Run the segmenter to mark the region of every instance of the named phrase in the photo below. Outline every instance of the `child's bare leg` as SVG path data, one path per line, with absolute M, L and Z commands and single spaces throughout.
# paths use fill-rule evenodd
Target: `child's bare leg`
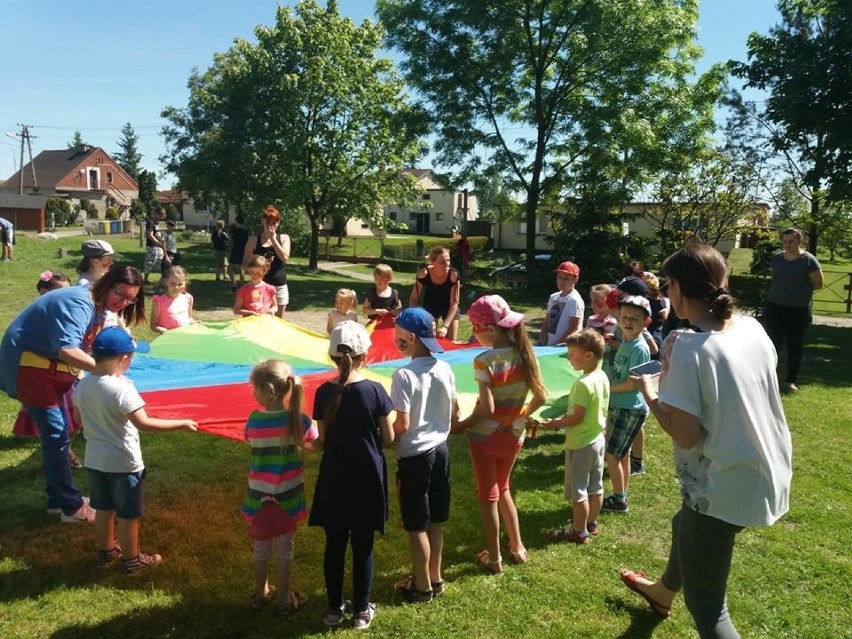
M 629 454 L 625 454 L 619 461 L 621 472 L 621 476 L 623 484 L 623 488 L 621 492 L 627 493 L 628 490 L 630 474 L 630 463 Z
M 412 560 L 415 588 L 420 591 L 431 590 L 430 575 L 430 567 L 431 557 L 430 540 L 427 531 L 412 531 L 408 533 L 409 544 Z
M 135 559 L 139 554 L 138 536 L 139 528 L 139 519 L 125 519 L 117 517 L 117 534 L 122 553 L 122 559 Z
M 270 551 L 272 547 L 272 540 L 255 540 L 253 550 L 253 566 L 256 585 L 255 593 L 265 597 L 269 595 L 268 572 Z
M 498 503 L 500 514 L 506 529 L 509 540 L 509 548 L 510 552 L 520 552 L 523 548 L 523 544 L 520 530 L 517 510 L 510 492 L 508 489 L 500 495 Z
M 572 507 L 572 521 L 574 530 L 582 532 L 586 530 L 588 522 L 590 519 L 589 515 L 590 513 L 589 502 L 586 500 L 582 501 L 574 501 Z
M 587 522 L 596 522 L 601 511 L 603 497 L 602 493 L 588 494 L 588 513 Z
M 276 548 L 277 562 L 278 596 L 279 605 L 286 611 L 294 611 L 299 605 L 295 597 L 291 597 L 291 586 L 292 564 L 295 532 L 291 532 L 275 538 L 274 543 Z
M 619 494 L 624 492 L 625 486 L 624 479 L 622 473 L 621 460 L 615 457 L 607 451 L 605 458 L 613 488 L 613 492 Z
M 635 458 L 639 459 L 643 458 L 645 438 L 645 430 L 643 426 L 639 431 L 635 437 L 632 444 L 631 449 L 631 453 Z
M 498 503 L 486 500 L 480 500 L 480 511 L 486 543 L 486 548 L 489 554 L 489 560 L 493 562 L 499 561 L 501 557 L 499 539 L 499 526 Z
M 114 510 L 96 510 L 95 517 L 96 542 L 98 551 L 111 551 L 115 545 L 115 514 Z
M 427 529 L 427 533 L 429 541 L 429 546 L 430 552 L 428 566 L 430 585 L 442 581 L 442 556 L 444 540 L 442 524 L 430 524 Z

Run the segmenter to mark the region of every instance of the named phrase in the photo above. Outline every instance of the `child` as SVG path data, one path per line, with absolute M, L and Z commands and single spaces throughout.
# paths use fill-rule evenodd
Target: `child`
M 580 273 L 579 266 L 569 261 L 565 261 L 555 270 L 558 290 L 550 296 L 547 306 L 547 310 L 538 339 L 538 345 L 554 345 L 564 343 L 568 335 L 579 331 L 585 311 L 585 306 L 582 298 L 575 288 Z
M 402 305 L 398 291 L 389 285 L 393 278 L 393 272 L 391 267 L 385 264 L 378 264 L 373 271 L 374 287 L 368 290 L 363 303 L 363 312 L 371 322 L 389 314 L 395 317 L 402 309 Z
M 90 288 L 109 270 L 113 263 L 116 255 L 110 243 L 103 240 L 85 240 L 81 246 L 82 258 L 75 269 L 79 275 L 77 285 L 87 286 Z
M 571 389 L 571 407 L 565 417 L 545 422 L 542 426 L 547 429 L 566 427 L 565 454 L 564 498 L 572 502 L 572 522 L 570 526 L 554 531 L 554 537 L 558 540 L 571 541 L 578 544 L 588 544 L 590 535 L 600 534 L 597 518 L 602 506 L 605 439 L 604 432 L 610 393 L 610 382 L 601 367 L 605 344 L 603 336 L 590 327 L 568 337 L 567 342 L 569 360 L 574 368 L 583 373 Z
M 369 601 L 372 586 L 374 531 L 383 533 L 388 513 L 387 465 L 383 449 L 391 444 L 394 433 L 388 418 L 393 406 L 387 393 L 381 385 L 365 378 L 361 372 L 371 340 L 365 328 L 356 322 L 344 321 L 333 328 L 330 338 L 329 354 L 338 369 L 338 379 L 324 383 L 316 392 L 313 413 L 319 432 L 318 443 L 323 451 L 308 525 L 324 527 L 326 538 L 323 567 L 328 599 L 328 611 L 324 618 L 324 625 L 334 627 L 342 623 L 344 612 L 343 580 L 346 550 L 351 538 L 353 574 L 353 624 L 356 629 L 368 629 L 376 613 L 376 606 Z
M 599 284 L 594 286 L 590 290 L 590 300 L 593 312 L 586 321 L 586 328 L 591 328 L 603 336 L 605 340 L 611 339 L 616 329 L 618 321 L 616 317 L 612 314 L 610 309 L 606 302 L 607 297 L 613 289 L 609 284 Z
M 55 271 L 53 272 L 48 270 L 41 273 L 39 279 L 36 283 L 36 289 L 40 296 L 52 290 L 67 287 L 71 285 L 69 278 L 61 272 Z
M 398 458 L 397 483 L 403 525 L 408 534 L 413 566 L 413 575 L 397 583 L 395 588 L 407 602 L 428 602 L 445 591 L 441 574 L 443 541 L 442 524 L 448 520 L 450 503 L 450 463 L 447 442 L 453 417 L 459 411 L 455 401 L 455 379 L 449 364 L 433 357 L 431 352 L 443 352 L 433 332 L 434 317 L 422 308 L 414 307 L 403 310 L 396 318 L 395 333 L 397 347 L 403 355 L 411 357 L 411 362 L 393 373 L 391 397 L 396 413 L 394 425 Z
M 669 301 L 661 292 L 658 278 L 652 272 L 644 272 L 643 279 L 648 288 L 648 292 L 647 297 L 649 301 L 651 309 L 651 322 L 648 329 L 657 347 L 657 353 L 652 353 L 653 359 L 659 359 L 662 346 L 662 334 L 663 324 L 668 317 L 669 309 Z
M 245 284 L 245 273 L 243 267 L 243 262 L 245 251 L 245 247 L 249 239 L 248 230 L 244 225 L 245 221 L 242 214 L 237 214 L 230 228 L 231 244 L 231 248 L 229 260 L 229 275 L 232 291 L 236 292 L 237 288 L 236 281 L 236 275 L 239 274 L 239 285 Z
M 96 510 L 95 521 L 97 544 L 96 566 L 104 569 L 121 556 L 123 574 L 133 575 L 146 568 L 157 565 L 163 560 L 161 555 L 140 553 L 138 542 L 139 520 L 143 513 L 143 480 L 146 474 L 141 452 L 138 430 L 153 431 L 180 430 L 197 431 L 197 424 L 190 420 L 161 419 L 148 416 L 144 408 L 145 403 L 130 380 L 125 375 L 131 364 L 134 352 L 147 352 L 151 348 L 146 344 L 136 342 L 124 328 L 110 327 L 102 330 L 94 340 L 92 354 L 96 363 L 94 372 L 78 383 L 73 398 L 75 416 L 83 423 L 86 442 L 85 465 L 88 471 L 91 495 L 90 506 Z
M 230 238 L 225 230 L 225 221 L 220 219 L 216 223 L 216 228 L 213 233 L 211 239 L 213 248 L 215 263 L 215 281 L 228 281 L 228 261 L 227 257 Z
M 163 237 L 163 241 L 165 253 L 161 263 L 161 274 L 164 279 L 170 267 L 179 265 L 180 261 L 180 257 L 177 246 L 176 226 L 176 222 L 172 220 L 167 220 L 167 229 Z
M 630 471 L 629 451 L 632 443 L 647 418 L 648 406 L 640 393 L 629 379 L 629 369 L 650 361 L 650 351 L 642 333 L 650 322 L 650 304 L 645 297 L 628 295 L 619 301 L 619 326 L 624 338 L 616 352 L 610 377 L 609 430 L 606 451 L 606 461 L 614 492 L 603 499 L 602 512 L 626 514 L 629 510 L 627 494 Z
M 268 314 L 276 314 L 277 310 L 276 293 L 276 288 L 262 280 L 269 269 L 267 260 L 262 255 L 254 255 L 248 260 L 247 269 L 251 280 L 237 290 L 234 307 L 234 314 L 242 316 L 250 316 Z
M 258 364 L 253 370 L 250 377 L 255 399 L 265 409 L 252 411 L 245 426 L 245 436 L 252 449 L 247 493 L 241 510 L 250 527 L 250 536 L 253 540 L 253 558 L 256 590 L 252 598 L 252 608 L 260 609 L 273 598 L 274 590 L 268 583 L 269 557 L 274 545 L 278 561 L 277 565 L 279 594 L 277 608 L 282 615 L 296 612 L 308 601 L 305 593 L 290 590 L 294 535 L 297 523 L 307 518 L 305 499 L 303 469 L 298 448 L 310 448 L 310 442 L 318 437 L 317 429 L 306 415 L 302 414 L 303 388 L 299 379 L 283 361 L 271 359 Z
M 343 321 L 352 321 L 357 322 L 358 318 L 356 310 L 357 304 L 357 296 L 354 290 L 345 288 L 340 288 L 335 295 L 335 310 L 328 313 L 327 320 L 327 334 L 330 335 L 334 327 L 339 323 Z
M 487 295 L 477 299 L 467 311 L 479 343 L 490 348 L 474 358 L 474 375 L 479 387 L 479 399 L 473 413 L 455 426 L 454 432 L 467 431 L 470 456 L 477 484 L 477 492 L 487 547 L 477 555 L 477 561 L 491 574 L 503 573 L 500 549 L 498 512 L 502 518 L 509 538 L 509 552 L 515 563 L 526 563 L 527 552 L 522 541 L 516 508 L 509 490 L 510 473 L 523 443 L 527 418 L 544 403 L 547 395 L 533 348 L 523 323 L 524 315 L 511 311 L 501 296 Z M 530 390 L 534 398 L 527 405 L 526 400 Z
M 188 276 L 184 268 L 180 266 L 171 266 L 164 275 L 164 282 L 165 294 L 153 294 L 150 327 L 154 332 L 161 333 L 188 325 L 193 322 L 192 313 L 194 300 L 192 295 L 187 292 Z

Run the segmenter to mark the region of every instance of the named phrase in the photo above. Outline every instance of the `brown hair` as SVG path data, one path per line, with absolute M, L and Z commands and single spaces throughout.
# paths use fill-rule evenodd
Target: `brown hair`
M 622 276 L 626 277 L 629 276 L 636 276 L 641 278 L 644 271 L 644 267 L 642 262 L 637 260 L 631 260 L 626 263 L 623 268 L 622 272 Z
M 720 319 L 730 319 L 733 309 L 734 299 L 727 290 L 727 264 L 724 257 L 713 247 L 705 244 L 696 244 L 682 248 L 667 258 L 662 267 L 662 272 L 669 281 L 676 280 L 680 294 L 684 297 L 692 299 L 701 299 L 706 301 L 711 312 Z
M 379 264 L 374 268 L 373 272 L 374 276 L 378 276 L 392 280 L 393 278 L 393 270 L 389 265 L 385 264 Z
M 262 267 L 267 272 L 269 268 L 269 264 L 264 256 L 255 254 L 251 257 L 247 263 L 247 269 L 258 267 Z
M 347 352 L 340 355 L 331 356 L 331 358 L 338 368 L 339 375 L 337 382 L 337 387 L 324 414 L 324 420 L 326 429 L 330 428 L 334 423 L 339 409 L 346 383 L 353 369 L 360 365 L 366 354 L 354 356 L 351 353 Z
M 92 297 L 96 305 L 103 308 L 109 293 L 116 285 L 123 284 L 140 288 L 135 302 L 122 309 L 119 314 L 124 320 L 127 325 L 137 325 L 145 321 L 144 296 L 142 288 L 143 284 L 142 276 L 135 267 L 127 265 L 115 265 L 95 283 L 92 289 Z
M 587 328 L 581 331 L 573 333 L 566 338 L 566 346 L 577 348 L 585 352 L 591 352 L 598 361 L 603 357 L 606 344 L 604 337 L 594 329 Z
M 793 227 L 789 227 L 782 231 L 782 237 L 788 235 L 795 235 L 798 239 L 801 244 L 804 240 L 804 236 L 802 232 L 798 229 Z
M 275 359 L 268 359 L 255 366 L 250 375 L 250 381 L 255 390 L 263 397 L 268 399 L 283 410 L 285 407 L 284 402 L 289 397 L 288 409 L 289 413 L 289 424 L 296 447 L 301 449 L 303 436 L 301 408 L 304 396 L 304 391 L 300 379 L 285 362 Z
M 547 392 L 533 346 L 523 322 L 512 328 L 505 328 L 494 325 L 494 330 L 503 332 L 516 350 L 525 373 L 525 379 L 529 388 L 535 398 L 543 400 L 547 398 Z
M 44 271 L 36 284 L 36 291 L 41 294 L 59 288 L 70 286 L 70 281 L 68 277 L 62 273 L 57 271 Z

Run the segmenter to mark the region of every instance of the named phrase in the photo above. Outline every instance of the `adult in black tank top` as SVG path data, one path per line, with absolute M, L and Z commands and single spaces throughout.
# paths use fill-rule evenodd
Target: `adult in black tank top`
M 286 234 L 279 234 L 277 230 L 280 220 L 280 214 L 276 208 L 270 205 L 264 209 L 262 217 L 262 232 L 258 235 L 249 239 L 246 245 L 243 263 L 244 267 L 252 255 L 261 255 L 265 257 L 270 267 L 263 280 L 276 288 L 276 298 L 278 306 L 277 316 L 282 318 L 289 301 L 289 291 L 287 283 L 286 264 L 290 254 L 290 237 Z
M 409 306 L 421 306 L 437 319 L 442 318 L 441 326 L 436 333 L 438 337 L 456 340 L 458 331 L 458 316 L 460 293 L 459 271 L 450 267 L 450 254 L 447 248 L 440 247 L 434 247 L 427 257 L 429 265 L 419 271 L 409 301 Z

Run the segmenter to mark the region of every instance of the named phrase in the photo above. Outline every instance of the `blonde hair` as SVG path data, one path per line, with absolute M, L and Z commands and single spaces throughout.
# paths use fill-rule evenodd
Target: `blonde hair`
M 301 431 L 302 425 L 301 407 L 303 402 L 304 392 L 300 379 L 286 363 L 277 359 L 268 359 L 255 366 L 250 375 L 249 381 L 259 396 L 269 400 L 270 404 L 289 410 L 289 423 L 294 442 L 300 449 L 303 435 Z M 284 405 L 289 396 L 288 406 Z
M 449 256 L 449 249 L 439 246 L 437 246 L 432 248 L 426 256 L 429 262 L 433 262 L 438 259 L 438 257 L 445 254 Z
M 604 355 L 606 343 L 604 337 L 594 329 L 587 328 L 579 332 L 575 332 L 566 338 L 566 346 L 578 348 L 582 351 L 592 353 L 596 360 L 600 360 Z
M 183 267 L 178 265 L 174 265 L 167 269 L 163 275 L 163 279 L 167 281 L 171 276 L 182 277 L 185 283 L 188 287 L 190 280 L 187 271 Z
M 373 275 L 377 276 L 391 280 L 393 279 L 393 270 L 389 265 L 385 264 L 378 264 L 373 271 Z
M 247 264 L 247 268 L 254 268 L 258 267 L 262 268 L 267 272 L 269 268 L 269 264 L 265 257 L 261 255 L 252 255 Z
M 605 299 L 608 294 L 612 291 L 612 286 L 608 284 L 598 284 L 590 287 L 590 300 L 593 301 L 597 298 L 598 299 Z
M 336 292 L 335 299 L 335 307 L 337 304 L 338 300 L 346 300 L 348 310 L 354 310 L 357 306 L 357 294 L 353 289 L 341 288 Z
M 221 220 L 217 220 L 216 225 L 217 229 L 221 230 L 225 228 L 225 221 L 220 219 Z

